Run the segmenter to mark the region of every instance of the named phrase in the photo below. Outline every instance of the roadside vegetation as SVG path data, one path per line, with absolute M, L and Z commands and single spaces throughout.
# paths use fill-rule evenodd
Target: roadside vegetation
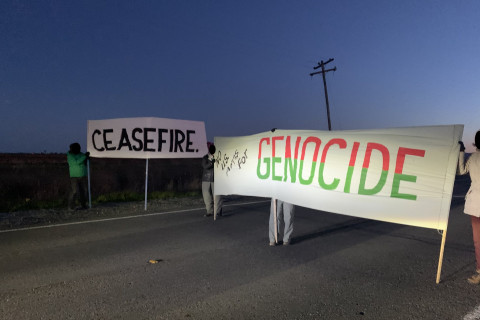
M 67 162 L 65 154 L 0 154 L 0 212 L 6 213 L 18 211 L 44 209 L 63 209 L 67 207 L 67 202 L 70 185 Z M 92 205 L 116 202 L 144 201 L 145 197 L 145 161 L 138 159 L 90 159 L 90 174 Z M 148 171 L 148 200 L 163 200 L 176 198 L 195 197 L 201 196 L 201 159 L 150 159 Z

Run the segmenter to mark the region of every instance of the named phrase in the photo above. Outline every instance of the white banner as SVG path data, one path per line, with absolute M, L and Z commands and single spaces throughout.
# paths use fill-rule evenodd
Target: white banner
M 241 137 L 216 137 L 215 193 L 225 195 L 234 194 L 277 198 L 297 205 L 334 213 L 415 226 L 446 230 L 459 150 L 458 142 L 463 135 L 463 125 L 438 126 L 346 131 L 319 131 L 279 130 Z
M 144 118 L 126 118 L 99 120 L 88 120 L 87 149 L 92 157 L 111 158 L 200 158 L 208 152 L 207 147 L 206 135 L 204 122 L 148 117 Z

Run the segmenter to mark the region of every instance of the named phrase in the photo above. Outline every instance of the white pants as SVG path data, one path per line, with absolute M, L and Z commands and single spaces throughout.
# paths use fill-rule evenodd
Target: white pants
M 283 236 L 283 242 L 289 242 L 293 229 L 294 209 L 294 205 L 277 199 L 277 219 L 278 237 L 280 240 Z M 273 208 L 275 199 L 272 199 L 271 204 L 270 212 L 269 229 L 269 238 L 270 242 L 275 242 L 275 234 L 274 213 Z M 279 232 L 283 229 L 283 235 Z

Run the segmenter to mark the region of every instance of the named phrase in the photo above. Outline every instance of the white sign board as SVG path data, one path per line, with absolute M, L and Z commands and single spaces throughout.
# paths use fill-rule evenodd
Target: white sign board
M 216 137 L 215 193 L 225 195 L 234 194 L 277 198 L 297 205 L 334 213 L 415 226 L 446 230 L 459 150 L 458 142 L 463 135 L 463 125 L 438 126 L 346 131 L 317 131 L 279 130 L 241 137 Z
M 204 122 L 150 117 L 145 117 L 141 118 L 126 118 L 99 120 L 88 120 L 87 148 L 91 157 L 108 158 L 200 158 L 208 152 L 207 147 L 206 135 Z

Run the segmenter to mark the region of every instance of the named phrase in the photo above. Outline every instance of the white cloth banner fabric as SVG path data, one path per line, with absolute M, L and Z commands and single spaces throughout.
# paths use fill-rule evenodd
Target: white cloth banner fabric
M 446 230 L 457 164 L 459 145 L 463 132 L 463 125 L 446 125 L 370 130 L 326 131 L 279 130 L 240 137 L 216 137 L 215 193 L 223 195 L 233 194 L 277 198 L 297 205 L 324 211 L 389 222 L 442 230 Z
M 200 158 L 208 152 L 207 147 L 206 135 L 204 122 L 150 117 L 143 117 L 139 118 L 124 118 L 100 120 L 88 120 L 87 148 L 91 157 L 108 158 Z

